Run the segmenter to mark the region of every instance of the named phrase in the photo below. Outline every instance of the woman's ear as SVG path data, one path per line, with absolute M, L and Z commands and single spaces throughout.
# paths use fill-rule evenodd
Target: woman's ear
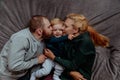
M 73 33 L 78 33 L 79 31 L 79 29 L 77 28 L 73 28 Z

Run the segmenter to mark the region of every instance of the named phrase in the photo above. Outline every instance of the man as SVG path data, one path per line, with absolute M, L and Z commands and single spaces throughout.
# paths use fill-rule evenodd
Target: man
M 43 53 L 44 45 L 43 38 L 45 38 L 49 37 L 52 33 L 52 26 L 51 28 L 50 23 L 47 18 L 42 16 L 36 15 L 35 17 L 34 15 L 30 21 L 30 25 L 29 28 L 24 29 L 12 35 L 8 41 L 3 48 L 0 54 L 0 80 L 16 80 L 21 77 L 25 75 L 27 73 L 28 69 L 29 69 L 35 65 L 40 64 L 44 62 L 46 58 L 42 53 Z

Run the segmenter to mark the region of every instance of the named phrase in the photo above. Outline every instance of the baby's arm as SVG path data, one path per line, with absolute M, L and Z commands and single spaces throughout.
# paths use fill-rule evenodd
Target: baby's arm
M 64 35 L 66 36 L 57 37 L 59 38 L 53 37 L 51 37 L 49 41 L 49 43 L 55 43 L 62 42 L 66 40 L 68 40 L 68 35 Z

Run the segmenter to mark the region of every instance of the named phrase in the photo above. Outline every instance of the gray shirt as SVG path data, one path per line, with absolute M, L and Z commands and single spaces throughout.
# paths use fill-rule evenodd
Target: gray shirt
M 38 64 L 38 60 L 37 56 L 43 53 L 44 43 L 45 42 L 36 40 L 29 30 L 29 28 L 25 28 L 27 29 L 24 29 L 12 35 L 11 37 L 5 45 L 2 50 L 0 54 L 0 80 L 4 78 L 8 80 L 13 80 L 18 78 L 22 76 L 26 73 L 28 69 L 37 64 Z

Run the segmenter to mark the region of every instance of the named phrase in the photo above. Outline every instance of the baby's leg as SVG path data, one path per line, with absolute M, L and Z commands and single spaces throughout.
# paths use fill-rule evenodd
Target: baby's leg
M 35 73 L 34 71 L 31 75 L 30 80 L 36 80 Z
M 40 69 L 35 72 L 35 76 L 39 78 L 40 77 L 42 77 L 48 75 L 51 71 L 54 65 L 53 61 L 49 59 L 46 59 L 44 63 L 42 65 L 43 68 Z
M 61 80 L 59 77 L 63 71 L 64 69 L 62 66 L 57 63 L 55 63 L 55 69 L 53 77 L 53 80 Z

